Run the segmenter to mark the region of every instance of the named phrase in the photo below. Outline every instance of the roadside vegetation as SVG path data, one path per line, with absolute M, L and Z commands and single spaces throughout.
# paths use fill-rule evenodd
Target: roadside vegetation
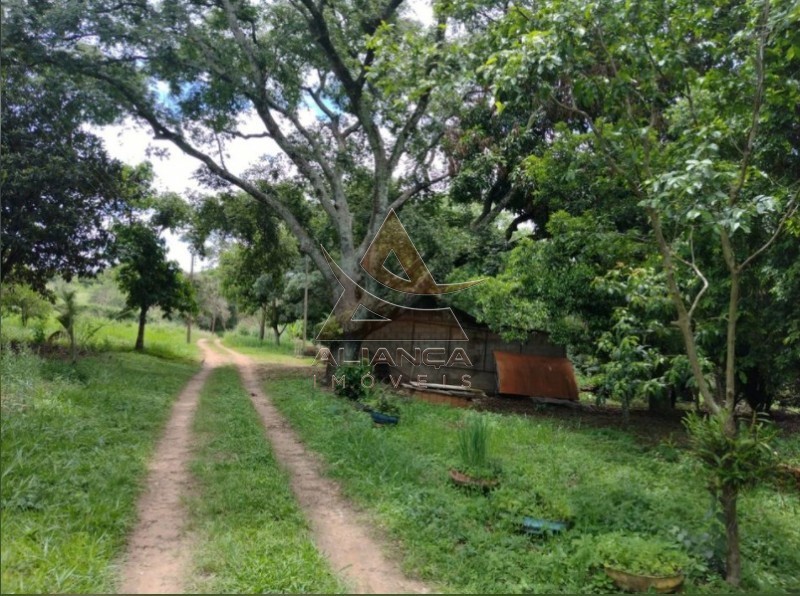
M 552 419 L 479 413 L 491 430 L 487 454 L 501 466 L 500 486 L 486 495 L 452 486 L 447 471 L 460 465 L 459 431 L 466 419 L 464 410 L 400 399 L 400 425 L 389 428 L 375 428 L 368 416 L 327 392 L 313 389 L 308 379 L 270 381 L 267 391 L 307 444 L 323 456 L 332 475 L 342 482 L 346 494 L 371 513 L 377 524 L 399 541 L 406 569 L 455 592 L 494 592 L 575 593 L 616 591 L 602 568 L 615 560 L 654 573 L 678 564 L 686 576 L 686 592 L 713 593 L 736 591 L 719 577 L 725 555 L 718 519 L 711 512 L 705 477 L 692 455 L 671 440 L 644 441 L 629 431 L 587 427 Z M 796 591 L 800 586 L 800 500 L 793 487 L 768 485 L 746 493 L 741 502 L 742 551 L 746 553 L 742 588 L 747 591 Z M 521 532 L 522 517 L 566 521 L 571 528 L 560 534 L 536 539 Z M 800 441 L 795 433 L 778 440 L 781 458 L 796 458 Z
M 43 359 L 24 347 L 12 349 L 5 343 L 0 358 L 2 381 L 2 496 L 0 516 L 0 538 L 2 542 L 2 592 L 45 593 L 107 592 L 115 590 L 115 567 L 135 518 L 135 503 L 143 485 L 148 459 L 170 410 L 173 399 L 198 367 L 178 353 L 176 359 L 156 358 L 147 354 L 111 352 L 80 358 L 74 366 L 60 358 Z M 135 330 L 125 340 L 135 338 Z
M 78 354 L 110 352 L 133 352 L 137 333 L 137 323 L 132 320 L 116 320 L 99 316 L 79 315 L 76 325 L 76 337 Z M 142 353 L 169 359 L 178 359 L 188 361 L 200 361 L 200 351 L 195 341 L 185 343 L 186 328 L 179 323 L 163 320 L 150 323 L 147 330 L 148 341 Z M 50 339 L 59 329 L 59 324 L 53 315 L 39 321 L 34 326 L 22 327 L 18 316 L 6 314 L 3 318 L 2 340 L 19 343 L 33 344 L 33 350 L 58 351 L 61 346 L 67 352 L 69 344 L 68 339 L 59 337 Z M 195 340 L 201 337 L 209 337 L 207 333 L 194 331 L 193 336 Z
M 222 339 L 223 345 L 265 362 L 297 366 L 308 365 L 313 362 L 313 357 L 305 356 L 299 356 L 299 339 L 292 342 L 283 341 L 279 345 L 268 334 L 262 342 L 256 335 L 244 334 L 240 332 L 227 332 Z
M 215 371 L 204 386 L 194 425 L 198 443 L 192 469 L 197 482 L 196 496 L 191 502 L 192 517 L 199 547 L 195 557 L 196 567 L 194 589 L 202 593 L 335 593 L 344 589 L 313 544 L 308 526 L 291 492 L 287 475 L 275 461 L 261 423 L 235 370 L 229 367 Z

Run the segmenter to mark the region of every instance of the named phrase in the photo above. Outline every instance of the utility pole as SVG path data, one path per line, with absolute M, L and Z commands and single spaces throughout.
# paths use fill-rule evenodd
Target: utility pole
M 303 349 L 305 349 L 307 338 L 307 325 L 308 303 L 308 269 L 309 265 L 308 260 L 308 255 L 305 255 L 304 261 L 305 263 L 305 280 L 304 295 L 303 318 Z
M 187 327 L 186 342 L 191 343 L 192 317 L 191 312 L 187 317 Z M 194 267 L 195 255 L 194 251 L 190 251 L 191 258 L 190 259 L 190 271 L 189 276 L 190 284 L 193 284 L 193 277 Z

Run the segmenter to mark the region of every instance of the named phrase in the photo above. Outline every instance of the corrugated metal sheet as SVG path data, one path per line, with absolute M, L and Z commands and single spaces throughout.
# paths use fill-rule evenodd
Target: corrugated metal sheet
M 532 397 L 545 397 L 578 401 L 578 389 L 571 363 L 567 358 L 549 357 L 499 351 L 493 351 L 497 366 L 498 384 L 498 392 L 502 394 L 517 395 Z

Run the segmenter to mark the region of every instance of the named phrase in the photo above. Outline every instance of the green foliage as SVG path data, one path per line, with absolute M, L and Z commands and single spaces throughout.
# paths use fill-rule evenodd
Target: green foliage
M 61 326 L 69 341 L 72 360 L 74 364 L 76 358 L 76 349 L 77 345 L 76 328 L 76 321 L 81 308 L 77 302 L 76 290 L 64 289 L 61 295 L 62 303 L 57 307 L 58 313 L 56 320 Z
M 198 547 L 194 557 L 193 590 L 205 593 L 287 592 L 292 593 L 340 593 L 343 588 L 323 557 L 316 549 L 307 523 L 292 493 L 287 475 L 275 459 L 258 416 L 250 402 L 249 394 L 243 389 L 235 368 L 223 368 L 212 373 L 203 389 L 194 423 L 194 429 L 198 440 L 191 468 L 197 483 L 195 494 L 189 504 Z
M 3 545 L 2 582 L 4 592 L 42 593 L 46 592 L 87 593 L 111 592 L 115 589 L 119 561 L 136 518 L 136 501 L 147 472 L 147 462 L 175 397 L 198 367 L 196 363 L 171 362 L 139 354 L 109 354 L 81 359 L 75 366 L 56 360 L 46 361 L 24 350 L 18 353 L 3 346 L 0 358 L 2 421 L 0 537 Z
M 222 237 L 231 240 L 236 240 L 236 244 L 220 254 L 219 276 L 223 295 L 243 312 L 249 314 L 258 313 L 260 318 L 259 339 L 264 340 L 264 330 L 267 325 L 272 328 L 275 338 L 278 342 L 286 325 L 297 317 L 297 309 L 291 307 L 303 299 L 298 295 L 296 282 L 292 287 L 292 293 L 288 292 L 287 283 L 291 278 L 288 274 L 289 268 L 299 260 L 294 240 L 276 220 L 269 208 L 242 194 L 231 196 L 225 195 L 207 200 L 200 208 L 201 218 L 207 220 L 204 225 Z M 208 219 L 215 215 L 221 219 L 214 221 Z M 283 191 L 289 193 L 294 189 L 288 188 Z
M 126 186 L 142 184 L 141 180 L 124 180 L 125 165 L 110 158 L 103 147 L 102 140 L 82 126 L 90 118 L 107 121 L 112 104 L 100 95 L 96 86 L 86 81 L 74 81 L 39 60 L 35 65 L 24 63 L 27 57 L 4 43 L 2 50 L 2 146 L 0 150 L 0 184 L 3 190 L 1 226 L 2 254 L 0 273 L 3 281 L 26 284 L 41 293 L 46 293 L 46 283 L 58 273 L 68 279 L 77 275 L 91 275 L 109 264 L 108 251 L 113 238 L 108 229 L 108 221 L 121 216 L 126 208 Z
M 373 427 L 368 417 L 322 390 L 314 390 L 311 378 L 270 380 L 266 390 L 309 448 L 319 453 L 344 490 L 392 538 L 404 568 L 433 583 L 437 591 L 479 593 L 585 593 L 614 591 L 601 569 L 604 562 L 593 555 L 592 539 L 612 534 L 647 540 L 656 564 L 663 558 L 656 552 L 664 545 L 663 561 L 680 563 L 686 575 L 686 593 L 737 593 L 730 586 L 719 581 L 707 558 L 708 544 L 703 535 L 717 536 L 716 518 L 708 515 L 709 498 L 699 466 L 690 456 L 671 461 L 654 455 L 637 434 L 597 427 L 592 415 L 564 418 L 482 415 L 491 418 L 493 456 L 503 463 L 502 485 L 481 500 L 454 488 L 448 480 L 448 470 L 459 466 L 458 439 L 463 410 L 411 400 L 398 400 L 403 423 L 387 433 Z M 742 551 L 748 553 L 742 587 L 749 592 L 794 592 L 800 584 L 800 531 L 798 494 L 763 485 L 741 497 Z M 569 531 L 539 541 L 521 532 L 522 516 L 573 522 Z M 782 459 L 798 450 L 798 435 L 786 432 L 780 446 Z
M 725 485 L 737 489 L 750 487 L 774 474 L 776 464 L 774 447 L 777 431 L 766 421 L 754 418 L 750 423 L 740 422 L 738 430 L 732 433 L 727 415 L 705 416 L 692 412 L 684 419 L 689 434 L 693 452 L 707 469 L 711 477 L 710 484 L 711 490 L 718 494 Z
M 120 287 L 126 295 L 126 303 L 128 307 L 139 311 L 140 329 L 135 348 L 142 350 L 144 346 L 144 328 L 147 312 L 156 305 L 168 319 L 174 311 L 181 313 L 196 313 L 197 307 L 193 288 L 184 277 L 177 262 L 167 261 L 167 253 L 164 240 L 158 236 L 156 231 L 144 223 L 133 222 L 128 225 L 117 227 L 117 244 L 116 249 L 120 265 L 116 272 Z
M 23 326 L 27 326 L 30 319 L 42 320 L 47 318 L 52 309 L 49 303 L 37 292 L 28 286 L 19 284 L 6 284 L 2 286 L 0 300 L 0 307 L 3 312 L 18 313 Z
M 397 398 L 391 396 L 388 391 L 376 385 L 374 388 L 366 391 L 366 395 L 361 398 L 361 402 L 372 410 L 391 416 L 399 416 L 401 410 Z
M 479 415 L 469 415 L 465 419 L 458 435 L 458 450 L 461 462 L 461 470 L 467 473 L 473 472 L 479 475 L 486 472 L 489 462 L 489 449 L 490 427 L 487 417 Z
M 333 368 L 333 373 L 332 386 L 335 394 L 339 396 L 352 400 L 359 400 L 368 395 L 368 389 L 361 380 L 372 374 L 372 370 L 369 364 L 363 363 L 358 364 L 349 364 L 343 365 Z M 373 381 L 365 380 L 367 385 Z
M 689 557 L 674 543 L 661 539 L 617 532 L 582 537 L 575 540 L 576 556 L 588 567 L 598 569 L 607 566 L 636 574 L 654 576 L 669 576 L 678 574 L 688 569 L 690 562 Z

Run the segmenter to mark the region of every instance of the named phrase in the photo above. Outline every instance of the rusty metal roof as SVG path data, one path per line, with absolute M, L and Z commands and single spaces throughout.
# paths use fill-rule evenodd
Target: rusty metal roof
M 498 392 L 502 394 L 517 395 L 532 397 L 544 397 L 578 401 L 578 389 L 571 363 L 567 358 L 540 356 L 500 351 L 493 351 L 497 366 L 498 386 Z

